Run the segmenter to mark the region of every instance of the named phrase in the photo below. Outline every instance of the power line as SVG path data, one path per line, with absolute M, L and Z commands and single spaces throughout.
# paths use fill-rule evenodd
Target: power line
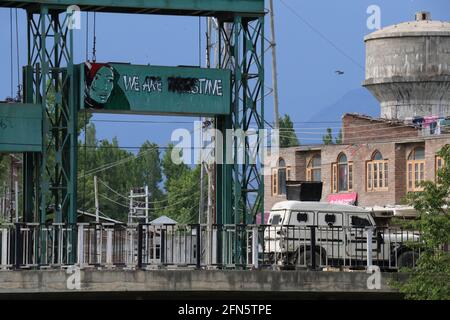
M 89 120 L 92 122 L 109 123 L 135 123 L 154 124 L 192 124 L 195 122 L 193 121 L 165 121 L 145 120 L 116 120 L 98 119 L 93 119 Z
M 125 205 L 114 200 L 113 200 L 110 198 L 106 196 L 101 193 L 99 193 L 99 196 L 105 199 L 106 200 L 111 202 L 115 204 L 126 208 L 129 209 L 129 205 Z
M 327 37 L 319 30 L 316 28 L 304 18 L 294 9 L 290 6 L 283 0 L 280 0 L 283 5 L 288 9 L 302 22 L 310 29 L 317 34 L 324 40 L 340 53 L 361 69 L 364 70 L 364 67 L 358 62 L 349 55 L 343 50 L 339 48 L 336 44 Z

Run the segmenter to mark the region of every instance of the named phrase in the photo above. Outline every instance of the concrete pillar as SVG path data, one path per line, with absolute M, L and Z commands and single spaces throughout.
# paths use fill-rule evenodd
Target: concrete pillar
M 373 261 L 372 260 L 372 245 L 373 227 L 369 227 L 367 229 L 366 227 L 367 238 L 366 236 L 367 242 L 366 249 L 367 261 L 367 265 L 368 269 L 371 265 L 372 266 Z

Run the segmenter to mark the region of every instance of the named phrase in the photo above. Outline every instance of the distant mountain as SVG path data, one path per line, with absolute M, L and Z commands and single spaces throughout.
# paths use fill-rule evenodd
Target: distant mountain
M 342 116 L 346 113 L 356 113 L 363 114 L 374 117 L 379 117 L 380 113 L 380 107 L 378 102 L 366 88 L 360 88 L 350 91 L 337 101 L 331 105 L 322 109 L 308 120 L 308 124 L 303 126 L 308 133 L 298 135 L 302 144 L 321 144 L 322 133 L 324 135 L 328 127 L 333 128 L 334 135 L 338 134 L 341 124 Z M 310 133 L 314 131 L 314 135 Z
M 358 88 L 349 92 L 333 104 L 323 109 L 309 119 L 308 122 L 340 121 L 342 117 L 345 113 L 358 113 L 376 117 L 378 117 L 380 113 L 380 108 L 378 102 L 366 88 Z

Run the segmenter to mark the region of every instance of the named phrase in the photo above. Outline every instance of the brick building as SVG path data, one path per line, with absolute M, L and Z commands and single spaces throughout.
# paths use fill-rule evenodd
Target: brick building
M 265 177 L 265 210 L 269 211 L 275 203 L 286 199 L 286 181 L 323 181 L 322 201 L 339 201 L 340 198 L 347 202 L 366 207 L 387 206 L 401 205 L 407 192 L 420 190 L 418 183 L 424 180 L 435 180 L 437 168 L 442 165 L 442 161 L 437 155 L 441 148 L 450 142 L 450 134 L 445 126 L 438 134 L 430 134 L 429 129 L 403 121 L 380 119 L 376 119 L 356 114 L 345 114 L 343 118 L 343 143 L 338 145 L 321 145 L 303 146 L 281 149 L 277 167 L 272 168 L 272 175 Z
M 358 114 L 344 114 L 342 121 L 343 143 L 338 145 L 324 145 L 304 146 L 282 149 L 278 159 L 271 159 L 278 165 L 271 170 L 272 175 L 265 175 L 265 211 L 269 211 L 273 204 L 286 199 L 286 181 L 323 181 L 322 201 L 352 203 L 360 206 L 371 207 L 400 206 L 409 191 L 420 191 L 419 182 L 426 180 L 435 180 L 438 167 L 444 164 L 437 154 L 441 148 L 450 142 L 450 54 L 450 22 L 433 21 L 429 12 L 418 12 L 413 22 L 407 22 L 381 29 L 365 37 L 366 49 L 366 74 L 364 85 L 380 103 L 380 118 L 376 119 Z

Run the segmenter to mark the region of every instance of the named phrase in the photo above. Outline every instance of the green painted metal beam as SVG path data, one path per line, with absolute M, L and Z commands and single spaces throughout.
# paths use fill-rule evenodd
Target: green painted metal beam
M 112 12 L 129 13 L 157 14 L 188 15 L 216 16 L 219 14 L 233 14 L 238 13 L 245 16 L 250 15 L 260 15 L 264 14 L 264 0 L 146 0 L 130 0 L 126 1 L 120 0 L 28 0 L 10 0 L 8 1 L 0 1 L 0 7 L 10 7 L 29 8 L 34 5 L 46 5 L 59 6 L 63 9 L 68 6 L 75 5 L 79 6 L 82 11 Z
M 41 152 L 42 148 L 42 109 L 40 105 L 30 104 L 0 104 L 0 152 Z

